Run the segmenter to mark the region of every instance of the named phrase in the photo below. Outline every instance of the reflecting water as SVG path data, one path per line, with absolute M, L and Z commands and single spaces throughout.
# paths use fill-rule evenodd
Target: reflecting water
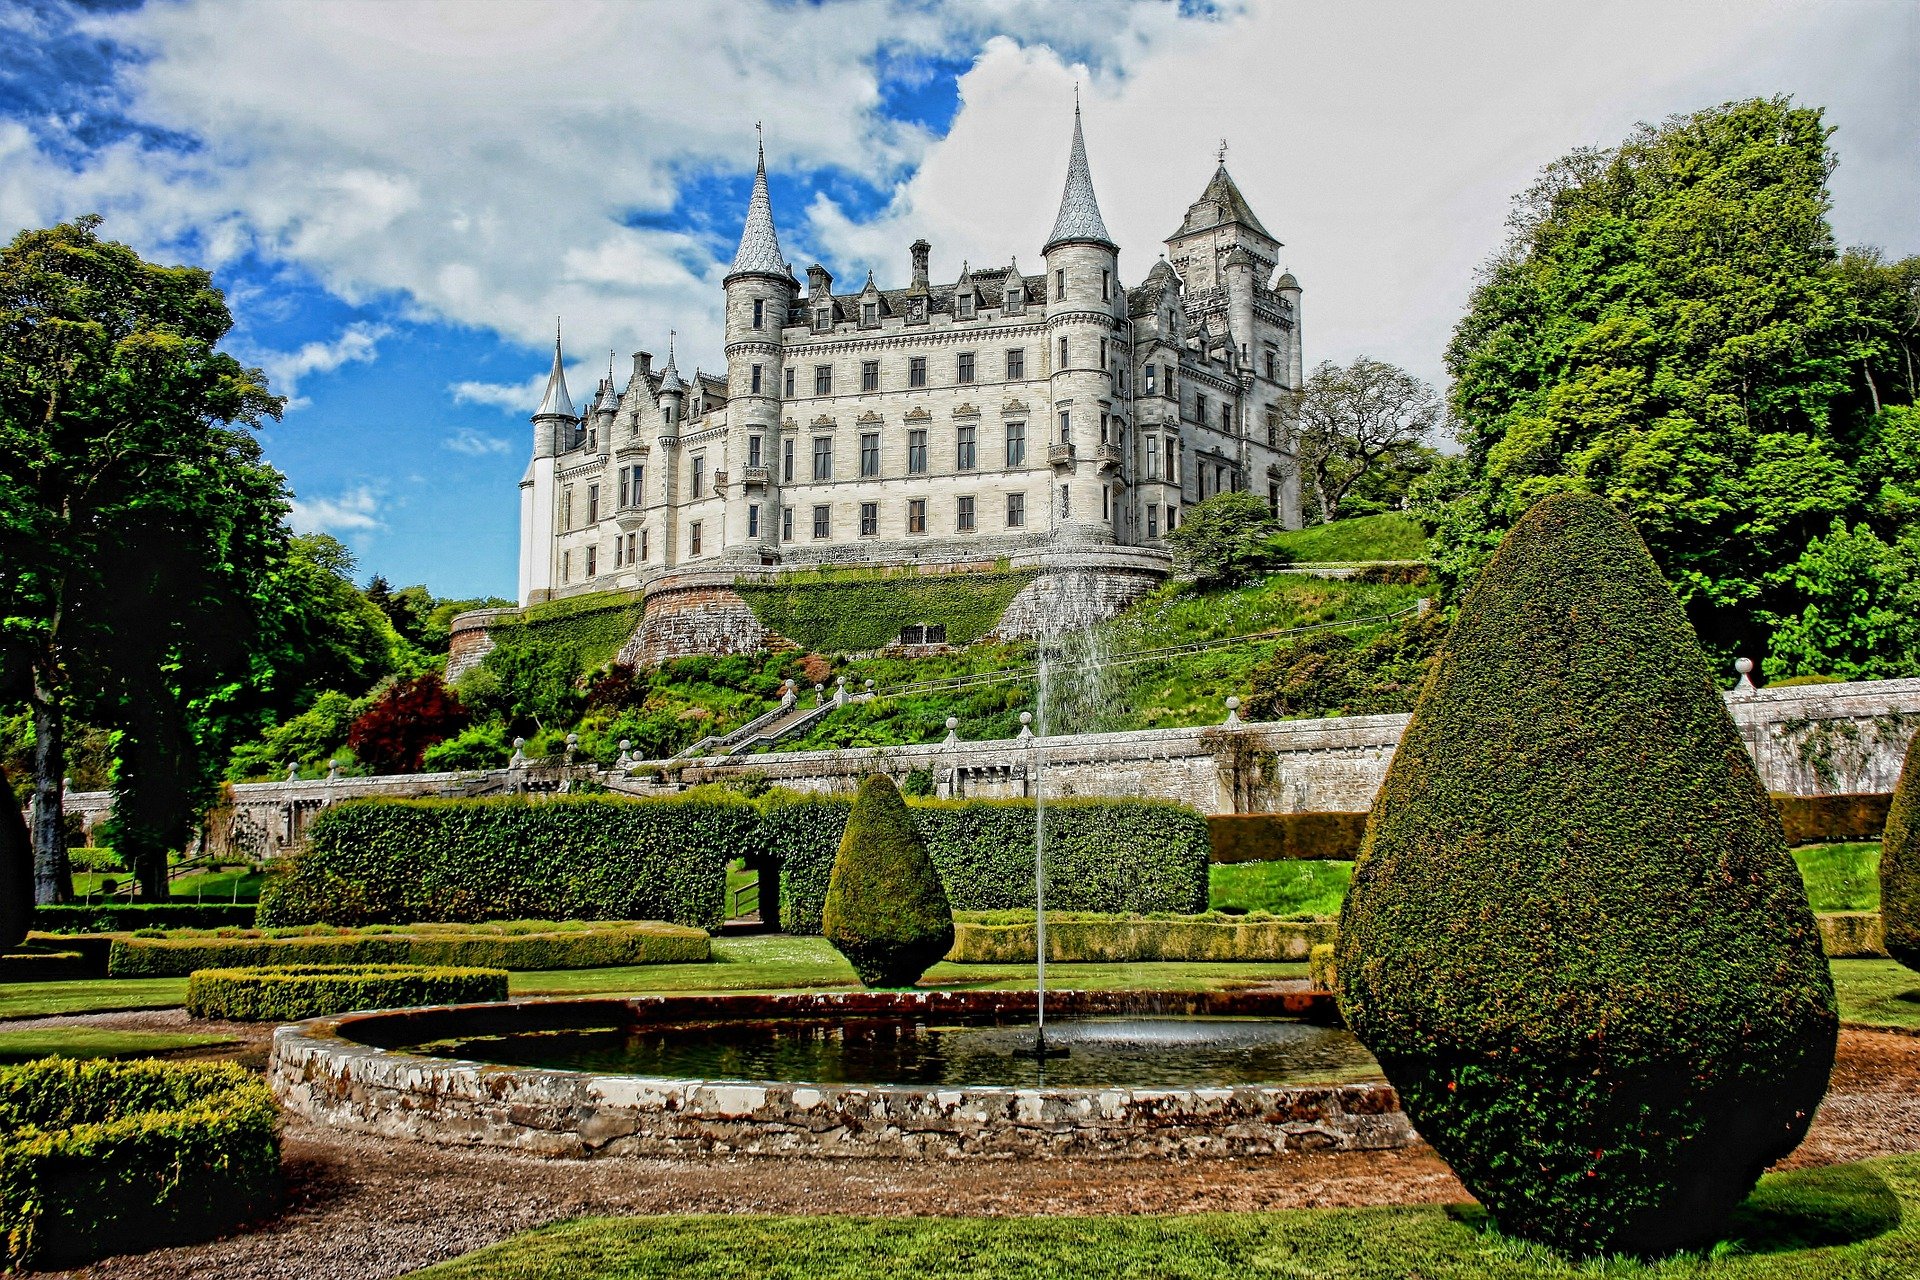
M 1381 1079 L 1377 1066 L 1357 1040 L 1344 1030 L 1266 1019 L 1187 1017 L 1053 1018 L 1047 1024 L 1048 1043 L 1069 1046 L 1070 1056 L 1041 1063 L 1015 1056 L 1015 1049 L 1033 1040 L 1031 1023 L 945 1025 L 900 1018 L 792 1019 L 681 1024 L 667 1027 L 522 1033 L 441 1041 L 415 1047 L 416 1052 L 512 1065 L 674 1078 L 943 1086 L 1179 1087 L 1340 1082 Z

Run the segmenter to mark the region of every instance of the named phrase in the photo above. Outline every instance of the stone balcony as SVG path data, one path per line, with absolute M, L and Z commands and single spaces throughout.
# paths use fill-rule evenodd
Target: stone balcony
M 1074 461 L 1075 455 L 1074 446 L 1069 442 L 1061 442 L 1048 445 L 1048 460 L 1051 465 L 1058 468 L 1070 467 Z
M 748 465 L 742 468 L 742 480 L 743 488 L 749 490 L 766 488 L 770 479 L 769 468 L 765 466 Z
M 1121 467 L 1123 459 L 1122 451 L 1119 445 L 1104 442 L 1097 446 L 1095 457 L 1101 471 L 1116 471 Z

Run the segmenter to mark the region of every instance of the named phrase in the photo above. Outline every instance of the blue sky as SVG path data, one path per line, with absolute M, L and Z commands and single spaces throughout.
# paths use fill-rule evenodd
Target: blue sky
M 962 262 L 1037 264 L 1064 168 L 1074 84 L 1081 86 L 1095 182 L 1130 279 L 1144 274 L 1228 139 L 1229 165 L 1303 283 L 1309 361 L 1374 354 L 1439 380 L 1441 350 L 1479 264 L 1499 243 L 1507 202 L 1540 165 L 1576 145 L 1614 142 L 1636 122 L 1749 94 L 1785 92 L 1828 108 L 1839 156 L 1833 219 L 1843 241 L 1918 252 L 1920 196 L 1920 6 L 1902 2 L 1489 4 L 970 0 L 522 2 L 155 0 L 145 4 L 15 0 L 0 11 L 0 234 L 98 210 L 108 233 L 157 258 L 210 265 L 234 306 L 234 353 L 266 369 L 291 406 L 264 442 L 297 494 L 296 524 L 342 536 L 370 572 L 456 596 L 512 592 L 519 479 L 555 316 L 562 316 L 576 399 L 605 371 L 609 349 L 622 383 L 636 348 L 664 355 L 668 328 L 679 330 L 681 368 L 719 366 L 719 282 L 738 232 L 762 120 L 781 244 L 797 268 L 822 260 L 841 280 L 901 282 L 913 238 L 932 240 L 936 277 L 956 278 Z

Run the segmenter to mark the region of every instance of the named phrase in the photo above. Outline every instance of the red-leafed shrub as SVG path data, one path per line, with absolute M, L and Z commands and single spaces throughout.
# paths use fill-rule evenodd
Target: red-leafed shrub
M 430 747 L 458 734 L 468 724 L 468 715 L 455 694 L 447 688 L 438 675 L 431 673 L 392 685 L 348 729 L 348 743 L 360 761 L 378 774 L 419 772 L 424 752 Z

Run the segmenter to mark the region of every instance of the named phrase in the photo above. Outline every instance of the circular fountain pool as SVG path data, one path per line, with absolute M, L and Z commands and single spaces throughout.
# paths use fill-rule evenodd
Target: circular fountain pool
M 1040 1063 L 1015 1051 L 1032 1043 L 1032 992 L 869 992 L 814 995 L 646 997 L 623 1000 L 539 1000 L 349 1015 L 278 1029 L 269 1075 L 287 1108 L 324 1123 L 425 1140 L 509 1146 L 558 1155 L 707 1151 L 820 1155 L 1252 1154 L 1303 1148 L 1374 1148 L 1404 1145 L 1412 1132 L 1369 1055 L 1338 1023 L 1327 996 L 1264 990 L 1208 993 L 1062 992 L 1049 994 L 1048 1042 L 1070 1052 Z

